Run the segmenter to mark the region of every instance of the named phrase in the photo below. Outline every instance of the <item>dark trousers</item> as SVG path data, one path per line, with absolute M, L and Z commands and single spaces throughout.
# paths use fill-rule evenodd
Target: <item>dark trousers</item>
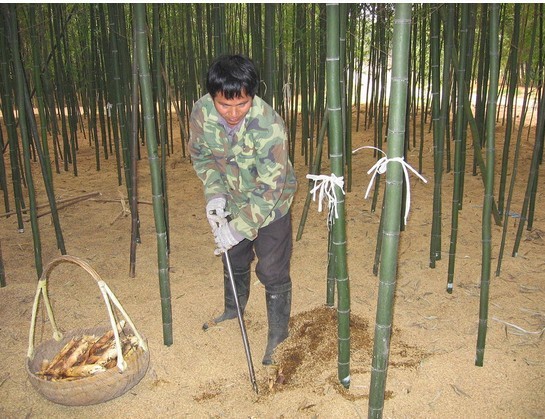
M 288 212 L 285 216 L 258 230 L 258 235 L 253 241 L 245 239 L 230 249 L 229 254 L 231 265 L 234 270 L 245 270 L 249 268 L 253 260 L 257 255 L 257 262 L 255 271 L 258 278 L 265 287 L 268 292 L 274 292 L 279 286 L 291 283 L 290 272 L 290 263 L 292 251 L 292 231 L 291 212 Z M 225 265 L 225 257 L 223 256 L 224 267 Z

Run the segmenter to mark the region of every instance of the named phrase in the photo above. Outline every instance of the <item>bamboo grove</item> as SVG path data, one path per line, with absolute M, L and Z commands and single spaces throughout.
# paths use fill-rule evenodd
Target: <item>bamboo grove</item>
M 1 6 L 0 33 L 0 98 L 2 115 L 0 181 L 6 216 L 15 215 L 19 231 L 24 230 L 23 214 L 29 212 L 34 244 L 37 276 L 42 275 L 41 244 L 31 166 L 39 163 L 54 223 L 59 253 L 66 253 L 54 192 L 53 178 L 67 171 L 78 177 L 78 149 L 89 146 L 94 150 L 96 171 L 106 164 L 115 165 L 118 185 L 125 187 L 133 218 L 130 254 L 130 273 L 133 277 L 138 239 L 137 162 L 145 153 L 151 167 L 165 343 L 172 344 L 168 271 L 169 236 L 167 159 L 178 149 L 185 156 L 189 114 L 193 102 L 204 93 L 204 81 L 208 64 L 217 54 L 239 52 L 251 56 L 262 74 L 259 95 L 274 106 L 286 122 L 290 143 L 290 158 L 307 166 L 309 173 L 320 174 L 327 162 L 336 176 L 343 177 L 347 194 L 352 189 L 352 131 L 373 130 L 373 146 L 407 159 L 409 150 L 418 150 L 419 160 L 410 163 L 421 172 L 425 147 L 433 147 L 433 209 L 430 218 L 429 268 L 433 269 L 448 254 L 447 292 L 453 292 L 460 211 L 464 204 L 464 179 L 467 174 L 480 177 L 483 183 L 483 248 L 480 323 L 476 365 L 482 365 L 486 332 L 487 292 L 491 268 L 490 219 L 503 230 L 495 274 L 500 275 L 509 216 L 517 210 L 520 216 L 511 256 L 518 255 L 523 229 L 532 229 L 545 132 L 544 43 L 543 4 L 339 4 L 183 4 L 5 4 Z M 332 226 L 328 245 L 327 304 L 332 306 L 336 283 L 340 309 L 339 379 L 348 388 L 349 349 L 348 315 L 350 306 L 345 244 L 344 219 Z M 382 240 L 406 228 L 401 216 L 398 228 L 395 219 L 405 211 L 405 200 L 393 206 L 404 187 L 379 201 L 382 185 L 378 173 L 372 197 L 372 210 L 382 212 L 377 240 L 374 274 L 388 265 L 389 295 L 395 292 L 396 245 Z M 534 145 L 523 203 L 513 201 L 522 141 L 532 141 Z M 403 64 L 393 60 L 406 55 L 407 78 L 402 96 L 405 103 L 394 105 L 388 92 L 398 89 L 391 77 Z M 454 178 L 452 200 L 442 194 L 445 176 Z M 302 237 L 310 200 L 308 195 L 296 238 Z M 506 138 L 495 138 L 494 125 L 506 125 Z M 372 416 L 380 416 L 381 400 L 372 397 Z M 6 285 L 0 244 L 0 286 Z M 377 359 L 377 368 L 385 373 L 388 356 Z M 380 394 L 385 376 L 372 379 Z M 534 132 L 524 127 L 528 120 L 538 120 Z M 396 28 L 397 12 L 408 25 Z M 424 133 L 433 133 L 433 144 L 425 144 Z M 392 307 L 386 307 L 382 317 L 387 322 Z M 450 232 L 442 231 L 442 224 L 450 222 Z M 402 132 L 401 138 L 392 138 L 391 132 Z M 497 168 L 499 184 L 492 182 Z M 514 111 L 522 106 L 519 119 Z M 452 218 L 444 218 L 446 207 Z M 179 136 L 181 145 L 172 141 Z

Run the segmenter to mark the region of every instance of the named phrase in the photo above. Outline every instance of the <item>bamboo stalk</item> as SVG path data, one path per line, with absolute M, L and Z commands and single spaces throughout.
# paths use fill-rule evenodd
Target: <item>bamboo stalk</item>
M 8 57 L 9 49 L 7 36 L 0 36 L 0 68 L 1 92 L 2 98 L 1 102 L 3 119 L 5 125 L 8 138 L 12 185 L 14 193 L 15 213 L 17 216 L 18 229 L 20 232 L 24 231 L 22 212 L 25 208 L 22 189 L 23 174 L 19 161 L 19 149 L 14 112 L 14 104 L 12 98 L 12 90 L 11 86 L 12 80 L 10 75 L 11 71 L 8 62 Z M 4 195 L 7 197 L 7 190 Z
M 432 8 L 431 21 L 431 33 L 430 52 L 432 79 L 432 114 L 433 136 L 434 176 L 433 208 L 432 215 L 432 229 L 430 237 L 430 268 L 435 268 L 436 259 L 440 259 L 441 249 L 441 190 L 443 154 L 443 146 L 440 117 L 440 79 L 439 58 L 440 54 L 439 37 L 440 26 L 439 13 L 437 9 L 440 5 L 434 4 Z
M 502 261 L 505 248 L 509 214 L 511 209 L 511 204 L 517 176 L 521 142 L 528 109 L 527 104 L 529 100 L 532 81 L 532 73 L 530 70 L 531 63 L 527 62 L 527 68 L 523 100 L 522 111 L 519 121 L 519 127 L 515 147 L 513 159 L 513 163 L 507 199 L 503 213 L 503 219 L 502 234 L 497 262 L 496 272 L 496 276 L 500 275 Z M 508 154 L 505 150 L 506 144 L 508 142 L 507 135 L 504 145 L 502 168 L 500 180 L 500 190 L 507 174 L 508 158 Z M 535 44 L 535 38 L 537 26 L 537 19 L 534 19 L 532 30 L 532 39 L 528 57 L 532 57 Z M 519 13 L 520 11 L 520 4 L 515 4 L 515 26 L 520 25 Z M 516 63 L 511 65 L 511 69 L 518 72 L 514 67 L 518 69 L 518 59 L 514 57 L 519 55 L 514 53 L 512 60 Z M 508 111 L 508 127 L 509 122 L 512 118 L 512 114 Z M 518 79 L 518 78 L 512 80 L 516 87 Z M 502 195 L 498 198 L 498 207 L 499 205 L 499 200 L 504 194 L 500 192 Z M 511 94 L 511 86 L 509 86 L 509 94 Z M 511 47 L 518 50 L 515 46 L 516 44 Z
M 382 260 L 380 266 L 380 276 L 374 340 L 368 414 L 368 418 L 381 418 L 383 413 L 390 344 L 392 329 L 394 296 L 396 284 L 398 252 L 401 218 L 402 179 L 403 173 L 401 164 L 388 164 L 386 175 L 386 186 L 383 216 L 384 220 L 382 251 Z M 408 70 L 411 18 L 411 4 L 396 4 L 394 22 L 392 46 L 392 79 L 389 105 L 390 109 L 389 117 L 388 154 L 389 159 L 402 157 L 404 148 L 404 138 L 406 127 Z
M 172 317 L 168 254 L 166 227 L 164 218 L 162 181 L 157 152 L 157 138 L 154 121 L 153 101 L 149 57 L 149 48 L 146 33 L 146 5 L 139 3 L 133 5 L 133 15 L 135 26 L 136 49 L 135 54 L 138 60 L 140 77 L 140 85 L 147 143 L 148 156 L 152 181 L 152 190 L 155 224 L 157 236 L 158 266 L 163 324 L 163 338 L 165 346 L 169 346 L 173 343 L 172 328 Z
M 338 197 L 337 208 L 338 218 L 333 217 L 332 234 L 332 251 L 336 265 L 336 279 L 338 294 L 337 314 L 338 324 L 338 378 L 341 384 L 347 389 L 350 384 L 350 305 L 349 282 L 346 257 L 346 234 L 344 193 L 338 185 L 334 185 L 336 196 Z M 329 122 L 330 156 L 332 172 L 338 177 L 342 177 L 344 168 L 343 155 L 341 96 L 339 81 L 340 77 L 339 42 L 339 4 L 327 4 L 327 62 L 326 66 L 327 84 L 327 104 L 329 115 Z
M 1 239 L 0 242 L 0 288 L 5 287 L 6 285 L 6 280 L 4 264 L 2 254 L 2 250 Z
M 11 47 L 12 57 L 14 63 L 16 79 L 16 89 L 17 107 L 19 111 L 19 126 L 21 130 L 21 135 L 23 148 L 24 166 L 27 180 L 30 206 L 31 224 L 34 247 L 34 259 L 38 278 L 40 277 L 43 269 L 42 258 L 42 249 L 39 228 L 36 215 L 36 198 L 31 166 L 30 159 L 30 142 L 27 124 L 25 122 L 26 115 L 25 102 L 25 76 L 20 54 L 17 21 L 17 16 L 16 5 L 2 5 L 2 10 L 8 32 Z
M 129 146 L 131 170 L 131 186 L 132 194 L 129 198 L 131 211 L 131 236 L 129 262 L 129 277 L 135 278 L 136 260 L 136 248 L 138 243 L 140 243 L 140 237 L 138 205 L 138 178 L 137 173 L 138 169 L 137 160 L 138 136 L 139 132 L 138 125 L 138 120 L 139 112 L 137 112 L 139 104 L 139 92 L 137 88 L 138 84 L 138 64 L 136 58 L 133 58 L 132 67 L 132 84 L 133 88 L 132 95 L 132 104 L 131 133 Z M 135 40 L 133 40 L 133 48 L 136 50 Z
M 495 137 L 495 128 L 496 104 L 498 91 L 499 71 L 498 31 L 499 23 L 499 3 L 492 3 L 490 7 L 489 45 L 490 51 L 490 70 L 488 100 L 486 124 L 486 164 L 487 170 L 485 191 L 483 207 L 482 238 L 482 261 L 480 295 L 479 322 L 475 365 L 483 366 L 484 351 L 486 338 L 488 315 L 489 294 L 492 244 L 491 219 L 494 188 Z
M 455 266 L 455 260 L 458 236 L 458 226 L 459 214 L 462 204 L 461 200 L 463 179 L 464 161 L 463 156 L 465 117 L 465 101 L 464 99 L 467 94 L 465 86 L 465 82 L 467 50 L 467 29 L 469 17 L 469 6 L 466 4 L 461 4 L 461 10 L 462 14 L 461 19 L 461 28 L 459 56 L 458 64 L 456 69 L 457 79 L 457 95 L 458 101 L 457 106 L 455 126 L 455 135 L 454 184 L 452 198 L 451 221 L 451 231 L 449 251 L 449 258 L 447 280 L 447 292 L 452 294 Z
M 316 155 L 313 161 L 310 173 L 313 174 L 320 174 L 320 168 L 322 160 L 323 144 L 326 131 L 328 126 L 328 121 L 329 115 L 326 109 L 322 127 L 318 138 L 318 142 L 316 148 Z M 308 188 L 308 192 L 306 197 L 298 230 L 296 238 L 296 242 L 301 239 L 304 229 L 312 196 L 310 192 L 312 185 L 311 181 L 309 181 Z

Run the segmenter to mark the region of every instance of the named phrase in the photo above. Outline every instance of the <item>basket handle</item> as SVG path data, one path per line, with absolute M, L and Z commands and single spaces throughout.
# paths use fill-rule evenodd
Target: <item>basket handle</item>
M 34 343 L 36 320 L 40 297 L 43 296 L 45 307 L 53 329 L 53 338 L 59 342 L 63 336 L 57 326 L 48 294 L 47 285 L 47 281 L 54 267 L 64 262 L 76 264 L 86 270 L 96 282 L 103 296 L 107 309 L 116 344 L 117 358 L 117 367 L 122 373 L 127 366 L 122 353 L 122 346 L 120 341 L 119 334 L 112 307 L 112 302 L 121 313 L 131 328 L 138 340 L 139 345 L 144 351 L 148 350 L 146 343 L 135 327 L 132 321 L 114 294 L 93 268 L 86 262 L 78 257 L 67 255 L 63 255 L 54 259 L 45 267 L 39 280 L 32 311 L 32 315 L 29 336 L 29 343 L 27 357 L 32 359 L 34 355 Z

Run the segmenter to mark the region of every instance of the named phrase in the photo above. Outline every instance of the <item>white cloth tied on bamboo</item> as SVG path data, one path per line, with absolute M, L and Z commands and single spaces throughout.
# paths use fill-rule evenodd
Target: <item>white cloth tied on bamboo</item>
M 383 154 L 384 156 L 377 161 L 368 171 L 367 174 L 373 173 L 364 198 L 367 199 L 372 186 L 377 175 L 386 173 L 388 162 L 397 162 L 401 164 L 403 169 L 407 189 L 404 220 L 406 225 L 410 209 L 410 182 L 408 170 L 410 170 L 420 178 L 426 184 L 427 180 L 405 161 L 403 157 L 399 157 L 389 158 L 383 151 L 378 148 L 370 146 L 364 146 L 353 151 L 353 154 L 363 148 L 368 148 L 377 150 Z
M 316 194 L 319 190 L 318 207 L 318 211 L 322 213 L 322 202 L 325 196 L 328 198 L 328 219 L 329 223 L 332 223 L 333 217 L 338 218 L 338 211 L 337 206 L 338 200 L 335 186 L 339 186 L 344 196 L 344 181 L 342 176 L 338 178 L 334 173 L 329 176 L 325 175 L 319 175 L 307 174 L 306 178 L 314 181 L 314 186 L 310 192 L 313 196 L 313 200 L 316 201 Z

